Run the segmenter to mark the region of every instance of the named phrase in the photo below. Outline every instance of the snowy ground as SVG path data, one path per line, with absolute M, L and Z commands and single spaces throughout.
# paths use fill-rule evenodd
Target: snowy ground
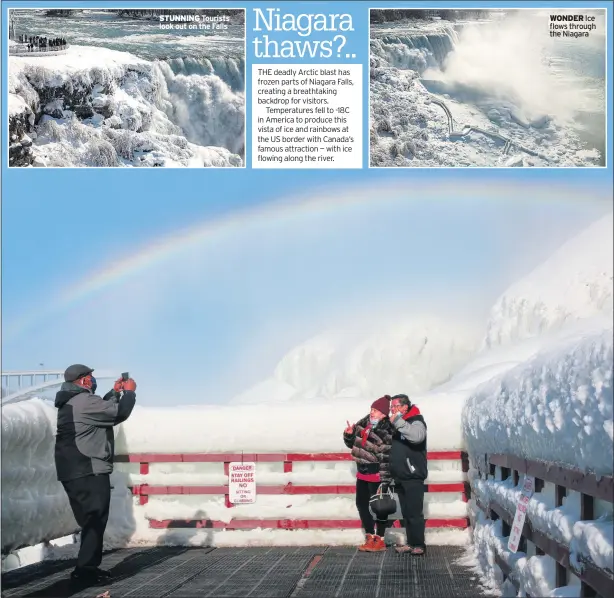
M 424 390 L 411 394 L 429 425 L 429 450 L 468 449 L 473 469 L 486 452 L 508 452 L 534 459 L 542 458 L 603 475 L 612 475 L 613 454 L 612 373 L 612 216 L 611 212 L 554 253 L 546 262 L 502 294 L 491 310 L 480 349 L 473 327 L 450 327 L 452 341 L 445 341 L 444 327 L 425 323 L 431 348 L 419 351 L 415 323 L 400 328 L 395 351 L 405 347 L 405 360 L 423 359 L 426 370 L 442 351 L 445 365 L 418 381 Z M 371 337 L 372 351 L 361 348 L 353 359 L 328 334 L 283 358 L 276 374 L 240 400 L 261 398 L 248 406 L 157 408 L 136 407 L 132 417 L 117 430 L 117 452 L 281 452 L 345 451 L 340 435 L 347 420 L 355 421 L 365 414 L 373 397 L 370 390 L 383 388 L 391 372 L 381 364 L 365 369 L 363 383 L 351 388 L 346 384 L 381 347 L 381 337 Z M 133 464 L 116 467 L 110 524 L 105 539 L 108 547 L 151 542 L 229 545 L 356 543 L 362 538 L 359 530 L 290 532 L 279 530 L 176 532 L 149 530 L 147 518 L 200 517 L 227 520 L 232 516 L 283 518 L 287 517 L 348 518 L 355 516 L 353 496 L 260 496 L 257 503 L 226 510 L 221 497 L 177 496 L 151 499 L 145 507 L 137 506 L 127 486 L 144 481 L 160 484 L 222 483 L 224 477 L 220 464 L 158 464 L 144 477 Z M 3 407 L 2 448 L 3 461 L 2 510 L 3 544 L 17 546 L 72 533 L 75 528 L 65 495 L 54 478 L 53 443 L 55 409 L 46 401 L 32 399 Z M 608 565 L 612 554 L 612 505 L 596 505 L 596 522 L 580 522 L 577 497 L 570 494 L 562 508 L 554 508 L 552 488 L 547 487 L 530 502 L 529 516 L 541 532 L 569 543 L 576 563 L 589 558 L 598 566 Z M 512 562 L 529 595 L 573 595 L 574 587 L 554 591 L 553 565 L 549 557 L 507 553 L 500 526 L 476 514 L 470 558 L 487 584 L 507 592 L 493 563 L 495 550 Z M 298 464 L 292 473 L 282 473 L 281 464 L 258 466 L 257 478 L 260 483 L 352 483 L 352 463 Z M 426 511 L 430 517 L 454 517 L 466 514 L 467 506 L 455 493 L 427 494 Z M 514 506 L 518 490 L 509 483 L 472 479 L 477 497 L 495 496 L 505 505 Z M 464 477 L 457 462 L 433 462 L 429 463 L 431 482 L 454 482 Z M 433 530 L 426 535 L 430 543 L 467 543 L 468 532 Z M 234 426 L 238 411 L 247 411 L 253 434 L 246 434 L 244 425 Z M 57 556 L 74 554 L 75 546 L 52 549 Z M 402 540 L 400 532 L 390 532 L 395 539 Z M 406 382 L 414 378 L 409 368 Z M 311 396 L 320 389 L 325 396 Z M 392 358 L 384 351 L 384 363 Z
M 380 167 L 453 166 L 591 166 L 605 165 L 605 87 L 604 46 L 596 35 L 589 40 L 575 39 L 573 52 L 563 40 L 555 46 L 549 41 L 547 17 L 536 11 L 521 11 L 522 16 L 478 22 L 402 21 L 371 26 L 371 73 L 370 77 L 371 165 Z

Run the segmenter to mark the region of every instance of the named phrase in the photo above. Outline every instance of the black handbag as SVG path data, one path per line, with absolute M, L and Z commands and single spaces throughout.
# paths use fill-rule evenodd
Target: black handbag
M 379 520 L 385 520 L 397 511 L 397 504 L 395 500 L 394 495 L 389 486 L 385 493 L 383 490 L 383 484 L 380 484 L 376 494 L 372 496 L 369 502 L 370 509 L 375 517 Z

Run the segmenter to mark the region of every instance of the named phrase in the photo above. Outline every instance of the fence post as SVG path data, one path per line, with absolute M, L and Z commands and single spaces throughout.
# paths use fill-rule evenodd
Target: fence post
M 581 510 L 580 519 L 583 521 L 590 520 L 594 519 L 594 500 L 593 496 L 581 493 Z
M 229 462 L 225 461 L 224 464 L 224 474 L 227 478 L 227 488 L 229 485 Z M 229 499 L 229 492 L 226 492 L 224 496 L 225 504 L 226 508 L 232 508 L 233 506 Z
M 149 498 L 147 494 L 143 493 L 144 488 L 146 492 L 147 483 L 139 485 L 139 504 L 142 506 L 147 504 Z M 149 462 L 140 462 L 139 471 L 141 475 L 149 475 Z

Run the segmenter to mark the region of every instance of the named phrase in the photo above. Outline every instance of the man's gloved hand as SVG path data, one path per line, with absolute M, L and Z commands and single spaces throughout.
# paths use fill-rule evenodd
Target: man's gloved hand
M 124 380 L 121 378 L 119 378 L 119 379 L 115 381 L 114 386 L 113 388 L 115 392 L 119 393 L 123 390 L 124 386 Z
M 390 484 L 387 482 L 382 482 L 380 485 L 381 494 L 383 494 L 387 493 L 390 487 Z
M 131 378 L 129 378 L 129 379 L 123 382 L 123 390 L 128 391 L 135 391 L 137 386 L 135 381 Z

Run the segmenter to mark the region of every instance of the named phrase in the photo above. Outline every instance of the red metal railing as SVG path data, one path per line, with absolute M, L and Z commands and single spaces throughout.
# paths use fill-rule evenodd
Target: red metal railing
M 283 463 L 283 473 L 292 473 L 294 462 L 315 462 L 352 461 L 349 452 L 341 453 L 218 453 L 140 454 L 120 455 L 116 456 L 116 462 L 139 463 L 141 475 L 148 475 L 150 463 L 223 463 L 224 475 L 228 475 L 230 462 Z M 332 520 L 282 519 L 278 520 L 256 519 L 236 519 L 229 522 L 206 520 L 150 520 L 150 527 L 158 529 L 186 527 L 224 529 L 228 530 L 261 528 L 270 529 L 348 529 L 361 528 L 360 520 Z M 132 487 L 133 494 L 139 497 L 140 505 L 148 504 L 149 496 L 162 495 L 224 495 L 227 508 L 234 506 L 230 502 L 228 484 L 188 486 L 182 485 L 158 485 L 140 484 Z M 256 488 L 257 494 L 265 495 L 355 494 L 355 484 L 338 484 L 310 485 L 288 483 L 275 485 L 257 484 Z M 467 482 L 426 484 L 426 491 L 430 493 L 439 492 L 460 493 L 464 502 L 468 500 L 469 491 Z M 468 527 L 468 518 L 464 517 L 454 518 L 431 518 L 426 521 L 426 528 L 456 528 L 464 529 Z M 428 453 L 428 459 L 432 461 L 450 460 L 461 461 L 463 471 L 467 471 L 466 455 L 460 451 L 439 451 Z

